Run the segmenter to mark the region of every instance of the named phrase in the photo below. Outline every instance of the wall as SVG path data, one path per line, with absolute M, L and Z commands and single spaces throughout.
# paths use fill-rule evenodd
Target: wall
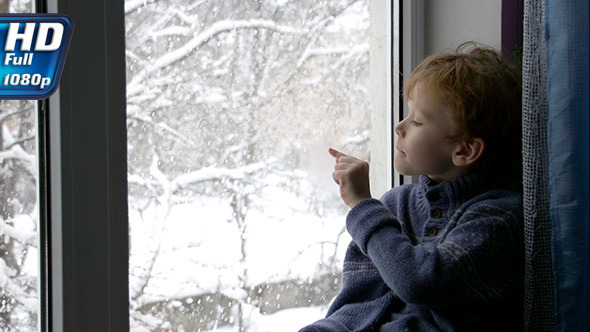
M 449 48 L 453 49 L 461 43 L 466 41 L 473 40 L 486 44 L 500 50 L 501 44 L 501 11 L 502 1 L 498 0 L 424 0 L 425 5 L 424 14 L 425 19 L 424 26 L 425 32 L 424 49 L 426 56 Z

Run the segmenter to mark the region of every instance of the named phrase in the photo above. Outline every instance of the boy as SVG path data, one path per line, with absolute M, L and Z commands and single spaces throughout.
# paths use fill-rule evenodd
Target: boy
M 341 198 L 351 208 L 345 225 L 353 240 L 347 250 L 343 271 L 343 288 L 332 304 L 325 318 L 303 328 L 300 332 L 319 331 L 522 331 L 522 301 L 524 258 L 522 219 L 522 195 L 517 191 L 507 190 L 512 178 L 520 177 L 521 137 L 520 113 L 521 99 L 519 72 L 505 62 L 496 52 L 470 43 L 459 47 L 456 53 L 435 55 L 426 59 L 413 73 L 404 89 L 409 106 L 409 115 L 395 127 L 397 138 L 394 165 L 399 172 L 406 175 L 420 175 L 419 183 L 393 188 L 379 200 L 371 198 L 368 181 L 368 164 L 332 149 L 328 152 L 337 159 L 333 176 L 340 189 Z

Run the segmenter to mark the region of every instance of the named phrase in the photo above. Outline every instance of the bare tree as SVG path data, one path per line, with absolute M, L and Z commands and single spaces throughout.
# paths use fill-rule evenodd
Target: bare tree
M 301 189 L 308 179 L 298 175 L 309 147 L 331 134 L 337 142 L 356 142 L 360 153 L 365 153 L 369 110 L 367 83 L 368 47 L 366 27 L 350 27 L 345 33 L 335 28 L 348 15 L 363 13 L 367 2 L 358 0 L 324 1 L 197 1 L 193 2 L 128 0 L 126 4 L 128 129 L 130 196 L 130 207 L 142 213 L 154 207 L 163 212 L 153 224 L 162 225 L 174 205 L 209 196 L 226 200 L 231 210 L 231 223 L 237 227 L 239 235 L 239 272 L 235 284 L 201 291 L 212 299 L 227 301 L 224 305 L 235 310 L 234 319 L 224 308 L 212 310 L 203 326 L 233 322 L 242 331 L 248 331 L 248 313 L 266 305 L 256 300 L 255 290 L 265 286 L 252 284 L 248 263 L 248 216 L 258 196 L 268 184 L 266 178 L 271 174 L 284 177 L 284 190 L 293 192 L 316 207 L 318 214 L 323 208 L 318 195 Z M 147 299 L 145 292 L 154 276 L 153 268 L 162 254 L 156 237 L 139 269 L 137 283 L 132 285 L 131 304 L 147 315 L 149 308 L 171 307 Z M 322 271 L 334 278 L 334 254 L 340 234 L 335 234 L 333 239 L 320 244 L 325 255 L 318 264 L 318 283 L 323 282 Z M 281 306 L 303 305 L 295 300 L 281 299 Z M 166 330 L 165 317 L 150 329 Z M 182 297 L 180 303 L 180 308 L 188 308 Z M 143 316 L 133 313 L 134 319 L 141 321 Z M 337 125 L 325 119 L 339 119 Z M 149 325 L 146 318 L 141 324 Z
M 35 113 L 31 102 L 1 101 L 0 106 L 0 287 L 2 291 L 0 297 L 0 325 L 10 328 L 24 331 L 31 330 L 36 326 L 37 308 L 39 302 L 37 298 L 37 280 L 35 276 L 24 270 L 24 263 L 29 257 L 29 252 L 34 252 L 37 246 L 37 239 L 36 230 L 38 219 L 36 208 L 36 190 L 37 166 L 35 154 Z M 23 224 L 30 225 L 23 229 Z

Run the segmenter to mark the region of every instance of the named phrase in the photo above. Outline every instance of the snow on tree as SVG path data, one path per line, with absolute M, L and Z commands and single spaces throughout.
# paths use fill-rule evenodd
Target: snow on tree
M 37 164 L 35 154 L 35 115 L 33 102 L 0 101 L 0 325 L 7 331 L 36 331 L 39 301 L 37 297 L 37 229 L 38 217 L 36 195 Z
M 276 223 L 294 214 L 322 220 L 328 215 L 344 215 L 335 190 L 331 193 L 318 184 L 315 161 L 318 147 L 337 146 L 367 158 L 368 120 L 370 108 L 368 93 L 368 17 L 366 1 L 200 1 L 194 2 L 126 0 L 128 133 L 131 242 L 130 290 L 133 326 L 150 330 L 203 329 L 231 323 L 241 331 L 256 330 L 252 317 L 285 308 L 329 302 L 337 289 L 338 262 L 335 256 L 342 238 L 344 221 L 323 239 L 301 240 L 302 248 L 283 260 L 295 262 L 313 249 L 321 248 L 308 264 L 317 270 L 299 277 L 295 268 L 275 278 L 261 278 L 255 266 L 255 244 L 261 235 L 254 230 L 283 204 L 282 211 L 273 217 Z M 193 240 L 173 248 L 161 235 L 181 218 L 174 214 L 182 206 L 192 206 L 193 214 L 184 227 L 200 223 L 227 230 L 227 256 L 233 256 L 218 267 L 206 269 L 215 263 L 197 255 L 209 243 L 196 228 Z M 195 275 L 192 283 L 177 280 L 157 268 L 174 253 L 190 253 Z M 164 284 L 179 288 L 175 296 L 158 294 L 158 286 Z M 218 218 L 229 223 L 229 227 L 201 220 Z M 310 299 L 310 293 L 322 300 Z
M 325 189 L 330 170 L 325 162 L 327 146 L 339 147 L 362 158 L 367 157 L 369 104 L 368 91 L 368 5 L 366 0 L 220 1 L 126 0 L 128 171 L 130 215 L 130 314 L 133 331 L 176 331 L 206 329 L 229 324 L 241 331 L 256 331 L 260 317 L 286 308 L 327 304 L 338 289 L 340 267 L 338 254 L 345 239 L 343 215 L 346 211 L 334 190 Z M 35 116 L 33 103 L 3 101 L 0 106 L 0 323 L 7 330 L 36 331 L 38 306 L 36 261 L 37 247 Z M 0 11 L 31 11 L 31 0 L 0 0 Z

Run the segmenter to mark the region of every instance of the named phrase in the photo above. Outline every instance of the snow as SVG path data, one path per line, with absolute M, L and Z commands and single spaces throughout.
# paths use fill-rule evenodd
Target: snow
M 34 154 L 27 153 L 20 145 L 15 145 L 9 149 L 0 152 L 0 161 L 7 159 L 16 159 L 21 160 L 26 162 L 25 164 L 31 174 L 36 174 L 37 172 L 36 168 L 37 162 L 36 158 Z
M 358 125 L 370 109 L 363 74 L 356 80 L 357 69 L 367 68 L 369 14 L 366 1 L 335 1 L 328 3 L 302 3 L 286 0 L 275 0 L 255 8 L 241 3 L 175 2 L 144 0 L 126 0 L 125 6 L 130 34 L 127 38 L 131 63 L 127 91 L 130 126 L 130 226 L 130 270 L 131 320 L 134 332 L 166 327 L 180 331 L 191 326 L 239 324 L 240 317 L 248 321 L 246 331 L 293 331 L 322 317 L 328 307 L 288 309 L 269 315 L 260 313 L 312 302 L 305 296 L 324 286 L 325 276 L 338 275 L 350 237 L 344 230 L 347 209 L 338 196 L 338 189 L 331 177 L 334 160 L 326 153 L 329 146 L 365 156 L 368 136 Z M 301 292 L 293 284 L 308 284 L 312 287 Z M 318 291 L 318 300 L 329 301 L 323 289 Z M 195 315 L 197 322 L 185 320 L 187 311 Z M 235 331 L 238 327 L 219 327 L 216 331 Z M 260 287 L 264 292 L 253 295 L 253 287 Z
M 288 0 L 277 0 L 276 2 L 278 6 L 284 6 L 290 1 Z
M 278 25 L 276 22 L 270 20 L 253 19 L 249 20 L 223 20 L 216 22 L 208 28 L 198 33 L 188 42 L 179 48 L 160 57 L 148 66 L 149 71 L 145 71 L 134 78 L 127 86 L 127 99 L 141 92 L 143 88 L 143 83 L 148 73 L 155 72 L 160 69 L 171 65 L 191 54 L 194 50 L 208 41 L 215 36 L 223 32 L 239 29 L 265 28 L 287 34 L 292 34 L 299 33 L 299 31 L 290 27 Z
M 320 275 L 339 271 L 349 238 L 344 229 L 345 208 L 337 196 L 337 189 L 330 176 L 333 160 L 326 154 L 327 146 L 359 146 L 366 143 L 366 136 L 359 135 L 345 139 L 359 124 L 345 117 L 343 110 L 336 119 L 324 117 L 324 98 L 337 109 L 350 104 L 359 109 L 368 109 L 368 104 L 356 103 L 356 93 L 350 94 L 350 98 L 333 99 L 343 87 L 332 83 L 350 75 L 342 60 L 353 58 L 361 64 L 369 48 L 363 31 L 369 27 L 365 2 L 299 3 L 287 0 L 276 0 L 272 15 L 264 5 L 259 11 L 237 2 L 231 6 L 202 1 L 125 0 L 128 51 L 129 81 L 127 88 L 129 130 L 141 137 L 129 137 L 130 165 L 129 184 L 136 192 L 130 195 L 130 283 L 132 332 L 151 331 L 156 326 L 172 329 L 177 328 L 171 318 L 142 313 L 136 308 L 163 300 L 166 306 L 190 308 L 192 296 L 214 293 L 226 295 L 235 302 L 243 302 L 252 320 L 249 331 L 292 331 L 323 316 L 328 307 L 286 309 L 270 315 L 263 314 L 247 300 L 249 288 L 272 283 L 317 280 Z M 13 257 L 0 256 L 0 285 L 8 297 L 19 303 L 12 313 L 20 322 L 25 317 L 36 319 L 37 293 L 30 286 L 39 275 L 37 217 L 28 215 L 32 209 L 16 199 L 7 205 L 19 207 L 11 220 L 0 220 L 0 239 L 15 242 Z M 0 115 L 3 136 L 0 161 L 23 168 L 22 174 L 37 176 L 37 159 L 26 144 L 18 143 L 32 131 L 6 119 L 22 112 L 7 110 Z M 220 115 L 218 121 L 229 122 L 236 127 L 219 133 L 218 145 L 205 152 L 176 157 L 176 151 L 207 149 L 200 141 L 197 114 Z M 259 161 L 245 166 L 239 163 L 245 148 L 261 143 L 246 135 L 241 143 L 241 122 L 260 132 L 265 148 L 274 149 L 246 159 Z M 282 129 L 269 133 L 285 142 L 282 148 L 264 138 L 265 122 L 280 118 L 268 113 L 275 97 L 283 99 L 276 103 L 286 109 L 276 109 L 286 121 Z M 212 198 L 191 191 L 213 181 Z M 332 66 L 340 69 L 328 74 L 322 60 L 337 59 Z M 253 114 L 270 118 L 255 126 L 248 117 Z M 300 114 L 307 121 L 294 121 L 289 113 Z M 260 47 L 256 56 L 246 51 L 251 46 Z M 13 8 L 29 1 L 10 1 Z M 271 294 L 282 300 L 287 299 L 287 294 Z M 325 147 L 310 147 L 323 139 Z M 287 153 L 300 156 L 280 160 Z M 216 331 L 235 331 L 235 328 L 220 328 Z M 231 207 L 232 197 L 241 208 Z M 190 159 L 185 169 L 182 159 Z M 183 196 L 188 191 L 195 196 Z M 192 125 L 188 132 L 185 123 Z
M 305 281 L 317 279 L 322 271 L 318 264 L 330 264 L 336 271 L 341 268 L 345 250 L 351 238 L 344 231 L 344 204 L 321 208 L 319 213 L 309 209 L 310 199 L 301 196 L 284 185 L 284 175 L 271 174 L 266 176 L 256 175 L 255 182 L 267 184 L 257 190 L 253 189 L 243 228 L 238 226 L 228 197 L 200 196 L 191 202 L 167 206 L 162 199 L 158 200 L 161 205 L 153 205 L 144 211 L 130 210 L 131 245 L 130 264 L 130 286 L 131 296 L 138 295 L 135 307 L 162 301 L 172 304 L 176 301 L 186 302 L 190 297 L 219 293 L 237 301 L 250 302 L 246 289 L 261 285 L 297 280 Z M 295 330 L 322 317 L 327 307 L 288 309 L 269 315 L 262 315 L 257 307 L 246 305 L 251 311 L 247 316 L 250 320 L 248 331 L 285 331 L 285 326 L 292 326 Z M 259 163 L 232 170 L 210 168 L 179 176 L 178 178 L 202 181 L 209 177 L 231 177 L 243 179 L 248 170 L 264 168 Z M 330 195 L 324 191 L 337 193 L 337 187 L 330 181 L 314 181 L 319 196 Z M 132 331 L 137 332 L 143 331 L 140 324 L 148 324 L 150 317 L 145 315 L 140 317 Z M 302 178 L 319 176 L 313 172 L 295 171 Z M 220 328 L 216 331 L 236 331 L 231 327 Z M 168 183 L 181 183 L 185 182 L 173 180 Z M 322 187 L 328 184 L 330 189 Z M 277 293 L 277 299 L 282 295 Z
M 324 317 L 327 310 L 326 306 L 320 307 L 313 307 L 290 309 L 283 310 L 271 315 L 258 315 L 254 321 L 255 323 L 251 325 L 248 331 L 251 332 L 296 332 L 306 325 Z M 239 332 L 239 327 L 224 326 L 216 329 L 202 332 Z
M 125 14 L 127 14 L 137 9 L 142 6 L 155 1 L 156 0 L 126 0 L 125 3 Z
M 203 198 L 197 202 L 172 207 L 164 225 L 158 230 L 144 220 L 155 220 L 159 213 L 155 208 L 145 212 L 142 221 L 136 211 L 130 211 L 132 247 L 130 262 L 131 267 L 142 266 L 150 257 L 155 233 L 161 248 L 152 272 L 153 278 L 145 290 L 147 302 L 159 299 L 186 297 L 217 290 L 220 286 L 223 291 L 234 291 L 240 287 L 239 280 L 243 267 L 240 263 L 240 251 L 241 235 L 240 230 L 232 219 L 231 209 L 223 199 Z M 268 210 L 252 210 L 247 214 L 246 259 L 248 274 L 247 287 L 271 281 L 278 281 L 296 278 L 306 280 L 313 277 L 321 256 L 322 242 L 335 242 L 323 245 L 329 253 L 333 252 L 337 240 L 339 251 L 337 255 L 341 258 L 350 239 L 347 235 L 337 238 L 344 226 L 344 216 L 333 214 L 323 217 L 295 211 L 280 217 L 277 210 L 285 210 L 285 202 L 297 202 L 295 198 L 286 193 L 274 193 Z
M 319 307 L 313 307 L 290 309 L 283 310 L 273 314 L 267 315 L 257 315 L 250 326 L 248 332 L 296 332 L 304 326 L 324 317 L 328 308 L 324 305 Z M 239 327 L 233 326 L 224 326 L 210 330 L 194 331 L 197 332 L 239 332 Z M 132 317 L 130 332 L 151 332 L 145 328 L 140 326 Z M 154 320 L 152 324 L 157 325 L 158 322 Z
M 369 12 L 363 9 L 364 3 L 359 1 L 354 4 L 344 12 L 336 17 L 333 22 L 328 28 L 327 31 L 333 33 L 341 33 L 345 30 L 357 30 L 368 29 L 369 22 L 368 18 Z
M 11 219 L 14 226 L 12 226 L 0 219 L 0 236 L 4 235 L 14 239 L 23 244 L 28 244 L 36 246 L 36 236 L 37 236 L 35 223 L 33 219 L 27 215 L 17 215 L 16 217 Z

